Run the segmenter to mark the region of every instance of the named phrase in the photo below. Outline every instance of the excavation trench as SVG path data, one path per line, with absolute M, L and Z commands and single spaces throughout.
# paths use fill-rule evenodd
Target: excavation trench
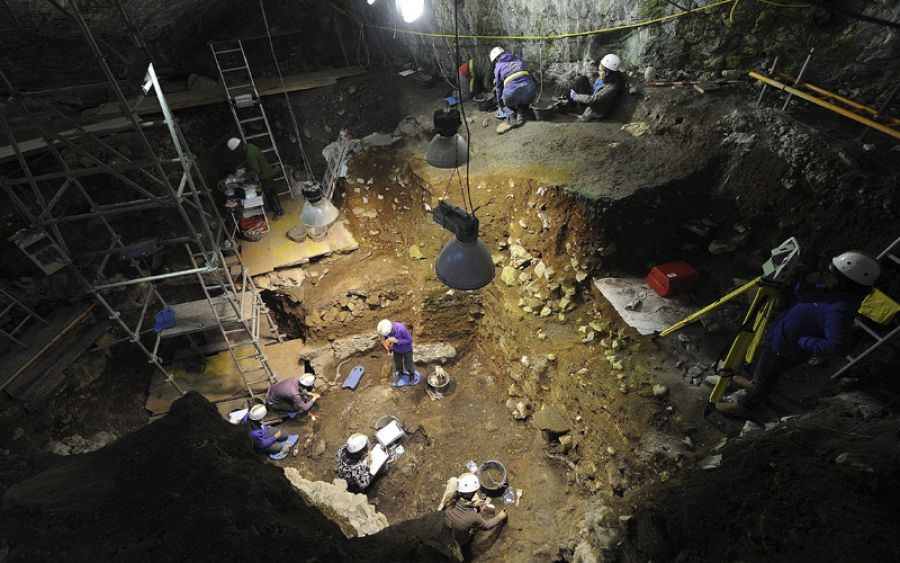
M 397 167 L 394 154 L 386 151 L 354 160 L 343 207 L 361 248 L 303 266 L 301 287 L 275 286 L 268 301 L 279 319 L 300 316 L 293 325 L 305 328 L 309 365 L 317 368 L 324 395 L 315 410 L 321 421 L 297 423 L 304 454 L 285 461 L 307 478 L 329 481 L 334 478 L 334 452 L 352 431 L 371 431 L 381 415 L 398 416 L 409 434 L 403 455 L 367 494 L 392 525 L 435 509 L 447 478 L 465 471 L 465 461 L 501 460 L 507 467 L 511 487 L 525 491 L 519 509 L 511 508 L 514 525 L 503 533 L 486 535 L 474 548 L 482 561 L 515 554 L 512 560 L 530 561 L 533 553 L 555 553 L 577 530 L 589 498 L 622 494 L 679 466 L 678 439 L 667 439 L 671 419 L 650 391 L 663 353 L 623 324 L 591 283 L 594 276 L 611 269 L 636 269 L 621 249 L 629 244 L 656 247 L 659 254 L 667 252 L 665 238 L 656 227 L 647 229 L 647 240 L 619 239 L 621 227 L 646 219 L 649 207 L 666 206 L 670 214 L 660 221 L 676 222 L 696 213 L 703 200 L 696 192 L 707 188 L 698 176 L 653 192 L 638 192 L 632 201 L 590 201 L 563 188 L 503 174 L 471 177 L 471 195 L 481 221 L 481 236 L 496 255 L 497 279 L 481 292 L 450 291 L 434 277 L 433 261 L 450 235 L 433 223 L 427 209 L 446 196 L 458 204 L 461 200 L 458 177 L 443 185 L 426 182 L 411 167 Z M 393 361 L 375 342 L 374 327 L 381 317 L 405 322 L 415 337 L 418 370 L 427 378 L 436 364 L 423 361 L 436 345 L 452 344 L 456 356 L 441 360 L 453 381 L 440 401 L 427 394 L 425 385 L 400 389 L 391 388 Z M 544 405 L 556 409 L 566 421 L 564 432 L 542 432 L 532 420 Z M 355 392 L 337 386 L 356 364 L 367 371 Z M 317 350 L 342 349 L 329 364 Z M 608 345 L 616 347 L 613 361 L 607 358 Z

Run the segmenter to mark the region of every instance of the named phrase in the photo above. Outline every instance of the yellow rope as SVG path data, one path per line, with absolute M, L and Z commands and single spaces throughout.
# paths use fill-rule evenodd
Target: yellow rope
M 729 22 L 733 24 L 734 18 L 733 20 L 734 13 L 740 1 L 741 0 L 734 0 L 734 2 L 730 10 L 729 15 Z
M 790 4 L 772 1 L 770 0 L 756 0 L 760 3 L 777 7 L 786 8 L 808 8 L 814 6 L 811 4 L 796 4 L 792 3 Z
M 585 36 L 642 27 L 666 21 L 732 3 L 736 4 L 740 0 L 720 0 L 716 2 L 688 10 L 640 22 L 587 31 L 541 36 L 524 35 L 520 36 L 494 35 L 459 35 L 461 39 L 523 40 L 553 40 Z M 431 37 L 454 38 L 455 34 L 440 34 L 409 30 L 364 23 L 357 20 L 350 14 L 332 3 L 331 8 L 357 23 L 368 27 L 387 30 L 411 35 Z

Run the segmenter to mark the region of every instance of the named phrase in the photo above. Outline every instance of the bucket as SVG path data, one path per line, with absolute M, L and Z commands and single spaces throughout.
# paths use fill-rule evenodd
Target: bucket
M 413 77 L 416 83 L 420 87 L 424 89 L 429 88 L 433 86 L 435 82 L 434 76 L 423 72 L 416 72 Z
M 493 111 L 497 106 L 495 97 L 484 93 L 479 93 L 481 94 L 476 95 L 473 99 L 479 111 Z
M 507 486 L 507 471 L 504 465 L 498 460 L 487 460 L 478 469 L 477 475 L 481 484 L 481 488 L 490 496 L 497 496 L 503 493 Z
M 436 392 L 441 393 L 446 392 L 450 385 L 450 376 L 446 371 L 436 369 L 435 372 L 428 376 L 427 381 L 428 386 Z

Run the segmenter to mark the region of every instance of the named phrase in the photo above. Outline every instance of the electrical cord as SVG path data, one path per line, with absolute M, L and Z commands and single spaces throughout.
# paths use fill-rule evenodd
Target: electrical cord
M 474 215 L 474 208 L 471 196 L 469 172 L 471 145 L 471 133 L 465 113 L 464 101 L 462 95 L 460 95 L 459 106 L 462 120 L 466 130 L 466 192 L 468 200 L 468 207 Z M 458 24 L 459 0 L 454 0 L 454 14 L 455 58 L 456 68 L 459 68 L 460 64 L 459 22 Z

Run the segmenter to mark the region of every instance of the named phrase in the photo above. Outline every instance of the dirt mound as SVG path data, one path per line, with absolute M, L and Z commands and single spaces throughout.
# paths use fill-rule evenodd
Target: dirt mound
M 897 440 L 896 422 L 865 426 L 865 435 L 849 432 L 857 420 L 832 409 L 792 421 L 783 428 L 756 432 L 723 448 L 721 466 L 712 470 L 695 469 L 668 483 L 644 491 L 629 503 L 639 507 L 627 527 L 627 539 L 617 560 L 630 561 L 788 561 L 792 562 L 821 561 L 866 562 L 900 560 L 900 521 L 895 517 L 900 506 L 900 447 Z
M 251 449 L 244 433 L 226 423 L 203 397 L 192 393 L 175 402 L 168 416 L 96 452 L 67 458 L 60 464 L 11 487 L 4 496 L 0 524 L 9 547 L 9 561 L 62 561 L 255 560 L 271 557 L 277 560 L 301 556 L 308 561 L 439 561 L 441 518 L 435 514 L 359 540 L 347 540 L 336 525 L 301 500 L 278 467 L 265 464 Z

